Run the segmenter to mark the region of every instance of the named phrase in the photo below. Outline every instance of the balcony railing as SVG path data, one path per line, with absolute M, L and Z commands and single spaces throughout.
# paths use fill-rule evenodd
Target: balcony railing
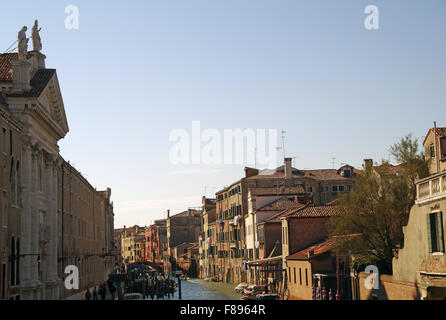
M 446 171 L 443 171 L 423 179 L 416 182 L 417 190 L 417 198 L 416 203 L 418 204 L 439 199 L 445 197 L 446 197 Z

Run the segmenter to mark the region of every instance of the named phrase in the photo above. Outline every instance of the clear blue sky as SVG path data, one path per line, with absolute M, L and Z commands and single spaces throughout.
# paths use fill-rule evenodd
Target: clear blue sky
M 286 154 L 295 157 L 296 168 L 330 168 L 333 156 L 337 167 L 343 162 L 359 167 L 364 158 L 387 159 L 389 146 L 408 132 L 421 139 L 436 119 L 439 126 L 446 126 L 446 2 L 442 0 L 419 1 L 347 0 L 343 1 L 287 0 L 247 0 L 69 1 L 36 0 L 2 3 L 2 18 L 0 22 L 0 50 L 4 51 L 16 39 L 18 30 L 25 24 L 30 29 L 35 18 L 39 19 L 44 52 L 47 56 L 47 67 L 57 69 L 70 129 L 69 135 L 60 143 L 62 156 L 73 163 L 99 190 L 111 186 L 115 206 L 116 226 L 139 224 L 148 225 L 170 208 L 173 212 L 199 205 L 206 186 L 207 195 L 242 177 L 243 165 L 208 165 L 174 166 L 169 161 L 169 135 L 172 129 L 183 128 L 190 131 L 192 120 L 200 120 L 202 128 L 273 128 L 286 131 Z M 364 29 L 364 9 L 370 3 L 379 7 L 381 29 L 372 31 Z M 65 7 L 71 4 L 77 5 L 80 13 L 79 30 L 65 30 Z

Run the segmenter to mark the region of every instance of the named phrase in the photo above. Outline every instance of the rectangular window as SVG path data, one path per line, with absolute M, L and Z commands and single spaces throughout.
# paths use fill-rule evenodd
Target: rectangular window
M 300 285 L 302 285 L 302 271 L 300 267 L 299 269 L 299 275 Z
M 261 242 L 261 245 L 264 241 L 264 232 L 263 228 L 259 228 L 261 229 L 258 229 L 258 240 L 260 244 Z
M 2 128 L 2 149 L 3 153 L 7 154 L 7 130 L 4 128 Z
M 344 186 L 339 186 L 339 189 L 337 189 L 341 192 L 344 192 L 345 189 Z
M 435 150 L 433 142 L 429 147 L 430 157 L 433 158 L 435 157 Z
M 291 271 L 289 266 L 288 268 L 288 273 L 289 283 L 291 283 Z
M 338 186 L 332 186 L 332 192 L 337 192 L 338 190 Z
M 294 283 L 296 283 L 296 268 L 293 268 L 294 272 Z
M 428 238 L 429 252 L 433 253 L 438 252 L 445 252 L 444 245 L 443 221 L 442 216 L 442 212 L 435 212 L 427 215 L 427 234 Z
M 307 287 L 308 285 L 308 269 L 305 269 L 306 284 Z

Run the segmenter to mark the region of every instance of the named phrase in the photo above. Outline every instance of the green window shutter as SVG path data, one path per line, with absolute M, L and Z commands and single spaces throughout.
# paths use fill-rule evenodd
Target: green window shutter
M 430 253 L 434 252 L 432 250 L 432 239 L 431 234 L 432 236 L 431 223 L 431 214 L 428 214 L 426 215 L 427 219 L 427 235 L 429 251 Z
M 438 243 L 437 247 L 439 252 L 444 252 L 444 242 L 443 225 L 442 212 L 437 212 L 436 214 L 437 222 L 436 220 L 437 230 L 437 243 Z
M 438 239 L 437 235 L 438 235 L 437 221 L 437 217 L 438 213 L 434 213 L 430 214 L 430 216 L 431 234 L 432 252 L 438 252 L 439 250 L 438 243 Z

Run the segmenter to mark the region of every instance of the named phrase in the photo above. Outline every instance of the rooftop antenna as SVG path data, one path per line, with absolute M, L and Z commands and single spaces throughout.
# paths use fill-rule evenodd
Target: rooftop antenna
M 286 131 L 282 130 L 281 132 L 282 136 L 282 145 L 283 155 L 284 159 L 286 157 L 285 154 L 285 135 Z
M 335 159 L 337 158 L 333 157 L 332 158 L 332 169 L 334 169 Z

